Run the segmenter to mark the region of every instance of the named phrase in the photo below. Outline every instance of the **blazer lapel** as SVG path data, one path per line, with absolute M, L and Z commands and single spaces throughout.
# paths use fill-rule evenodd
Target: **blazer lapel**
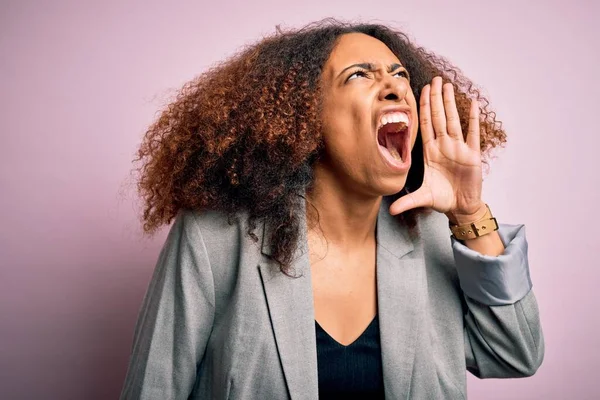
M 388 211 L 389 204 L 384 197 L 380 208 L 377 223 L 377 281 L 378 309 L 385 392 L 386 398 L 401 399 L 408 398 L 411 383 L 420 313 L 424 304 L 425 278 L 422 248 L 420 241 L 413 242 L 408 235 L 407 229 L 400 225 Z M 306 217 L 304 212 L 301 217 L 300 236 L 291 271 L 295 278 L 289 277 L 280 272 L 278 265 L 267 258 L 258 265 L 263 284 L 280 359 L 291 399 L 318 399 L 318 378 L 313 298 L 309 256 L 306 239 Z M 269 256 L 271 252 L 268 241 L 268 226 L 264 225 L 262 253 Z
M 389 214 L 387 200 L 383 199 L 379 214 L 377 225 L 377 276 L 378 310 L 380 325 L 380 337 L 386 398 L 405 399 L 409 397 L 420 316 L 424 300 L 425 282 L 424 263 L 420 241 L 416 241 L 416 247 L 408 235 L 407 228 L 401 225 Z
M 259 270 L 268 304 L 268 308 L 282 366 L 291 399 L 318 399 L 318 378 L 313 298 L 309 256 L 306 241 L 306 226 L 305 213 L 303 213 L 300 229 L 301 233 L 291 270 L 292 278 L 281 273 L 277 264 L 267 259 L 259 264 Z M 269 256 L 271 252 L 268 241 L 268 226 L 264 225 L 262 253 Z

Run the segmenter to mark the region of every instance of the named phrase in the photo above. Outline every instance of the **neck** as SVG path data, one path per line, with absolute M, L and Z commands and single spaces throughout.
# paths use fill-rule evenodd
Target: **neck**
M 325 237 L 327 241 L 343 248 L 354 249 L 374 239 L 378 212 L 382 200 L 381 196 L 370 196 L 360 193 L 342 182 L 328 169 L 316 166 L 314 170 L 314 183 L 311 189 L 306 193 L 307 199 L 306 211 L 309 231 Z

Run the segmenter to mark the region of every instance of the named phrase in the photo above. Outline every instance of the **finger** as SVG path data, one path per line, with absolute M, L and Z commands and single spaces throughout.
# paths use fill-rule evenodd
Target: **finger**
M 419 207 L 431 207 L 433 204 L 431 196 L 429 190 L 423 187 L 422 187 L 416 191 L 403 196 L 390 205 L 389 209 L 390 215 L 396 215 L 406 211 L 412 209 Z
M 430 91 L 431 87 L 428 83 L 428 85 L 424 86 L 421 92 L 420 101 L 420 111 L 419 116 L 420 122 L 420 127 L 423 144 L 425 144 L 434 139 L 435 139 L 433 128 L 431 121 L 430 96 Z
M 471 106 L 469 116 L 469 121 L 467 137 L 466 142 L 469 147 L 475 150 L 480 150 L 480 122 L 479 120 L 480 116 L 479 105 L 477 99 L 471 99 Z
M 431 86 L 431 118 L 436 139 L 441 136 L 447 135 L 446 128 L 446 118 L 443 101 L 442 94 L 442 78 L 438 76 L 433 78 Z
M 443 86 L 443 97 L 447 128 L 448 135 L 453 138 L 459 140 L 464 141 L 462 133 L 458 111 L 456 105 L 453 85 L 450 83 L 445 83 Z

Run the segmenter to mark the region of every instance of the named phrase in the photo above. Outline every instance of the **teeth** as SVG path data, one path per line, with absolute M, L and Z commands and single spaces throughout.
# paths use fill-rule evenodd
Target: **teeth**
M 407 113 L 403 112 L 393 112 L 391 113 L 386 113 L 380 117 L 380 125 L 378 128 L 378 130 L 384 126 L 391 123 L 398 123 L 402 124 L 397 127 L 398 132 L 407 127 L 409 123 L 409 117 Z M 385 135 L 385 147 L 388 151 L 392 158 L 400 162 L 403 162 L 403 160 L 397 149 L 391 139 L 389 134 L 393 132 L 387 132 Z
M 409 122 L 409 118 L 407 114 L 403 112 L 395 112 L 391 113 L 387 113 L 381 117 L 380 122 L 380 127 L 390 123 L 401 123 L 399 122 L 405 123 L 407 126 Z

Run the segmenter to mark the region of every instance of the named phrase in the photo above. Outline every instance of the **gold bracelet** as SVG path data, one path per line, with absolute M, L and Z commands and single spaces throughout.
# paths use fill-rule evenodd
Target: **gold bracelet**
M 470 224 L 458 225 L 449 222 L 450 229 L 455 239 L 460 240 L 473 239 L 487 234 L 497 230 L 499 227 L 495 217 L 493 217 L 488 205 L 486 204 L 487 211 L 481 220 L 475 222 Z

